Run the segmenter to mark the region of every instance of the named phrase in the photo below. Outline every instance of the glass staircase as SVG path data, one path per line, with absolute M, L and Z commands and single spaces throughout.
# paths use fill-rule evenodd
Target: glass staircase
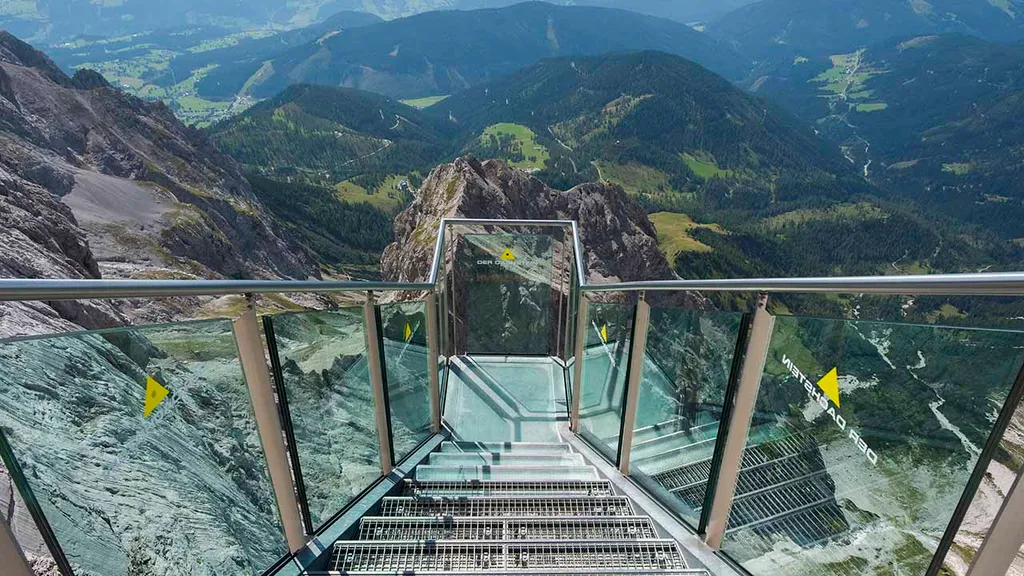
M 621 495 L 567 443 L 507 443 L 445 442 L 405 480 L 400 496 L 384 497 L 377 509 L 362 517 L 352 538 L 334 543 L 326 574 L 380 575 L 397 574 L 682 574 L 709 576 L 704 569 L 690 569 L 676 541 L 662 537 L 651 518 L 637 514 L 630 499 Z

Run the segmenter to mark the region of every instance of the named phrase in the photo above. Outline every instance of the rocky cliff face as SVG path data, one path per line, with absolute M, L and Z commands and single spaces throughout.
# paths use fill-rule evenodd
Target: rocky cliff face
M 671 279 L 676 277 L 657 245 L 655 228 L 644 212 L 619 186 L 608 183 L 585 183 L 566 191 L 554 190 L 525 171 L 514 168 L 499 160 L 479 161 L 471 157 L 463 157 L 434 169 L 421 187 L 414 200 L 396 219 L 395 228 L 396 241 L 386 249 L 382 258 L 382 274 L 386 279 L 398 281 L 422 281 L 428 277 L 437 231 L 442 217 L 517 219 L 577 220 L 589 282 L 607 282 L 655 279 Z
M 236 162 L 218 153 L 199 131 L 183 126 L 162 103 L 147 103 L 112 88 L 96 72 L 80 71 L 70 78 L 42 53 L 0 30 L 0 240 L 6 248 L 0 258 L 0 276 L 79 278 L 116 277 L 143 278 L 192 277 L 307 277 L 319 274 L 307 256 L 283 237 L 251 191 Z M 93 328 L 123 323 L 124 318 L 107 304 L 62 304 L 4 307 L 0 313 L 0 334 L 61 331 L 71 324 Z
M 436 167 L 423 184 L 412 203 L 395 219 L 395 241 L 382 255 L 382 276 L 392 281 L 422 281 L 428 278 L 440 219 L 447 217 L 508 219 L 574 220 L 578 223 L 587 278 L 592 283 L 676 278 L 658 247 L 655 228 L 641 208 L 617 185 L 606 183 L 586 183 L 565 191 L 554 190 L 528 173 L 499 160 L 478 161 L 470 156 Z M 571 240 L 564 242 L 560 231 L 544 228 L 502 227 L 483 229 L 459 228 L 446 249 L 446 274 L 451 274 L 452 313 L 456 315 L 455 345 L 458 353 L 550 355 L 562 355 L 569 303 Z M 690 294 L 651 295 L 656 302 L 702 307 L 703 300 Z M 505 248 L 515 254 L 514 262 L 498 262 Z M 615 299 L 614 295 L 594 294 L 596 300 Z M 487 236 L 465 236 L 475 232 Z

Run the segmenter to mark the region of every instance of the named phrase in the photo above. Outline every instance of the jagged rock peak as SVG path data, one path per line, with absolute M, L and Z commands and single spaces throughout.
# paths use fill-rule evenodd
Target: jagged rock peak
M 382 258 L 382 275 L 390 281 L 421 281 L 428 276 L 434 244 L 440 220 L 446 217 L 520 219 L 577 220 L 589 282 L 629 281 L 676 278 L 668 262 L 658 248 L 655 229 L 643 210 L 619 186 L 605 182 L 584 183 L 566 191 L 552 189 L 526 171 L 515 168 L 500 160 L 479 161 L 469 155 L 436 167 L 424 182 L 413 201 L 396 219 L 395 228 L 396 241 L 386 249 Z
M 0 30 L 0 62 L 5 62 L 11 64 L 39 70 L 46 77 L 63 86 L 71 86 L 72 81 L 47 55 L 28 44 L 20 40 L 5 30 Z

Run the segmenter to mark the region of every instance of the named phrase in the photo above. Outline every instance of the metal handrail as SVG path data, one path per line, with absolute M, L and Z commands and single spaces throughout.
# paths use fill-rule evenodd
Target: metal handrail
M 937 295 L 1014 296 L 1024 295 L 1024 272 L 894 276 L 871 276 L 808 278 L 769 278 L 641 281 L 588 284 L 586 278 L 582 246 L 577 222 L 572 220 L 523 220 L 444 218 L 440 221 L 428 282 L 301 281 L 291 280 L 115 280 L 93 279 L 0 279 L 0 301 L 28 301 L 190 296 L 209 296 L 280 293 L 331 293 L 381 291 L 436 291 L 448 225 L 539 226 L 571 228 L 579 291 L 586 293 L 656 291 L 747 292 L 772 293 L 817 293 Z
M 872 276 L 797 278 L 743 279 L 675 280 L 588 284 L 581 285 L 581 292 L 677 291 L 787 293 L 826 293 L 912 295 L 976 295 L 1009 296 L 1024 295 L 1024 273 L 1020 272 L 990 273 L 890 276 Z
M 435 285 L 427 283 L 302 281 L 286 280 L 115 280 L 93 279 L 0 279 L 0 301 L 75 300 L 153 297 L 204 296 L 280 293 L 328 293 L 382 291 L 432 291 Z

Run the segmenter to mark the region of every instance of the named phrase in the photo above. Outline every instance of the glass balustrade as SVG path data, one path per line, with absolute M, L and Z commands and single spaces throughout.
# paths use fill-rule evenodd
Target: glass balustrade
M 473 355 L 534 355 L 547 356 L 556 352 L 561 344 L 554 339 L 560 334 L 555 327 L 559 315 L 552 301 L 554 262 L 554 237 L 546 234 L 464 234 L 457 254 L 456 275 L 458 281 L 457 306 L 464 321 L 464 352 Z
M 1024 336 L 1023 332 L 783 316 L 777 317 L 722 549 L 755 576 L 779 573 L 780 566 L 793 575 L 888 573 L 923 574 L 927 569 L 1008 395 L 1024 365 Z
M 297 454 L 309 517 L 314 528 L 328 520 L 381 475 L 380 444 L 375 422 L 375 408 L 367 361 L 367 345 L 362 306 L 328 311 L 301 312 L 273 315 L 271 324 L 280 365 L 278 375 L 287 403 L 294 439 L 293 452 Z
M 381 336 L 393 446 L 396 462 L 401 461 L 419 444 L 431 435 L 431 412 L 429 386 L 430 359 L 427 352 L 426 333 L 426 306 L 423 301 L 379 305 L 381 321 Z
M 664 503 L 674 510 L 693 527 L 697 527 L 703 507 L 713 457 L 743 315 L 735 313 L 651 307 L 650 317 L 630 460 L 631 474 Z
M 635 308 L 632 304 L 609 303 L 591 303 L 588 308 L 585 334 L 578 335 L 584 342 L 580 398 L 580 433 L 612 462 L 616 462 L 622 426 L 622 415 Z
M 211 576 L 226 574 L 259 574 L 288 552 L 230 321 L 216 320 L 1 341 L 0 350 L 0 426 L 3 458 L 26 502 L 43 516 L 76 576 L 132 576 L 140 574 Z

